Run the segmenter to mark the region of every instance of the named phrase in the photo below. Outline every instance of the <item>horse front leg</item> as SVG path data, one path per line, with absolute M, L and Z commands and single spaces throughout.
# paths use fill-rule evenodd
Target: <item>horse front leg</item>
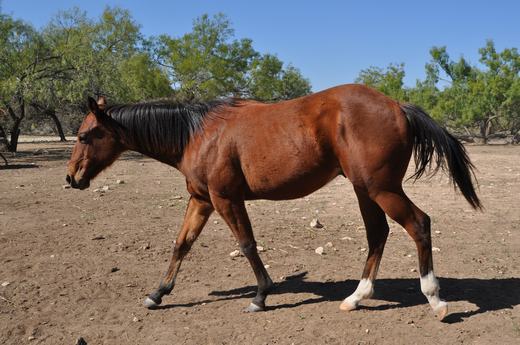
M 230 228 L 233 234 L 239 243 L 241 251 L 248 260 L 254 272 L 258 285 L 257 294 L 249 305 L 245 310 L 247 312 L 255 312 L 265 310 L 265 301 L 268 294 L 273 287 L 273 283 L 260 258 L 257 251 L 257 246 L 254 237 L 250 221 L 244 204 L 244 200 L 232 200 L 213 195 L 212 194 L 211 199 L 215 208 L 225 221 Z
M 182 261 L 201 232 L 209 217 L 212 213 L 214 209 L 211 203 L 192 197 L 189 201 L 184 220 L 181 230 L 178 235 L 175 243 L 172 257 L 167 271 L 160 283 L 158 288 L 145 299 L 144 303 L 146 307 L 151 309 L 161 304 L 163 296 L 171 293 L 175 284 L 175 280 L 181 265 Z

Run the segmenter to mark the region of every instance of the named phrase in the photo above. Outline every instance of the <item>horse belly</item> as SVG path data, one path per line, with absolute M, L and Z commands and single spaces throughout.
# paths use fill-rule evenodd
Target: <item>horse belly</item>
M 292 165 L 287 159 L 278 161 L 270 165 L 268 169 L 256 168 L 255 171 L 244 171 L 244 175 L 248 186 L 248 191 L 246 194 L 246 199 L 258 199 L 281 200 L 293 199 L 303 197 L 319 189 L 336 177 L 341 171 L 336 165 L 329 162 L 323 162 L 319 165 L 311 164 L 300 164 Z

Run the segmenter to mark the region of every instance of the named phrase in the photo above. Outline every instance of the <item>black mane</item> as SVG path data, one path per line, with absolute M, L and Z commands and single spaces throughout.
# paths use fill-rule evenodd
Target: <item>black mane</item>
M 220 107 L 234 104 L 235 100 L 220 100 L 202 103 L 180 103 L 169 101 L 155 101 L 143 103 L 110 106 L 104 111 L 123 128 L 123 135 L 134 143 L 143 153 L 156 154 L 167 153 L 182 154 L 192 135 L 203 128 L 204 122 L 210 113 L 214 114 Z

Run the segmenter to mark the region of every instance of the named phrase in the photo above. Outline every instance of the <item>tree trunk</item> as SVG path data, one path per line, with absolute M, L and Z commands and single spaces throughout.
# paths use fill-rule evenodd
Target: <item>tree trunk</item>
M 480 131 L 480 135 L 483 141 L 483 144 L 487 144 L 488 142 L 488 135 L 487 137 L 488 129 L 488 124 L 486 120 L 482 120 L 484 121 L 480 121 L 479 126 Z
M 18 97 L 18 101 L 20 112 L 19 116 L 17 116 L 14 110 L 10 105 L 6 104 L 8 112 L 10 115 L 14 123 L 11 132 L 11 136 L 8 148 L 10 152 L 17 152 L 17 146 L 20 133 L 20 125 L 25 116 L 25 103 L 22 97 Z
M 60 137 L 60 141 L 63 142 L 67 141 L 66 140 L 66 138 L 62 128 L 62 126 L 59 119 L 56 115 L 55 111 L 53 110 L 49 110 L 47 113 L 52 119 L 54 122 L 56 126 L 56 128 Z
M 17 147 L 20 131 L 20 127 L 19 129 L 22 119 L 23 118 L 18 118 L 15 122 L 11 130 L 11 136 L 9 146 L 9 148 L 8 148 L 10 152 L 17 152 Z

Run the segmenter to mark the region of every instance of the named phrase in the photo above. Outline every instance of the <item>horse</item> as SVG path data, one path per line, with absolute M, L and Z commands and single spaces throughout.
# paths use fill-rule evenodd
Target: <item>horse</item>
M 169 266 L 158 287 L 143 302 L 150 309 L 160 306 L 164 296 L 172 292 L 182 262 L 215 209 L 224 220 L 239 244 L 242 253 L 249 261 L 257 281 L 257 293 L 245 311 L 254 312 L 266 310 L 266 298 L 274 285 L 258 253 L 254 235 L 245 205 L 245 199 L 285 200 L 303 197 L 317 190 L 339 175 L 348 178 L 353 185 L 365 227 L 369 249 L 362 275 L 356 290 L 342 301 L 339 308 L 345 311 L 355 310 L 362 300 L 370 298 L 389 231 L 386 215 L 401 225 L 416 243 L 421 289 L 438 319 L 442 320 L 448 313 L 448 304 L 439 298 L 439 284 L 433 269 L 430 217 L 410 200 L 402 188 L 402 182 L 413 153 L 415 164 L 414 180 L 444 169 L 473 209 L 481 209 L 482 205 L 475 191 L 474 167 L 463 145 L 418 106 L 398 102 L 364 85 L 346 84 L 291 100 L 269 103 L 240 99 L 225 99 L 208 102 L 186 103 L 163 101 L 107 106 L 105 99 L 88 99 L 88 112 L 79 129 L 77 139 L 67 166 L 67 182 L 74 188 L 82 190 L 88 188 L 92 179 L 128 150 L 136 151 L 176 168 L 185 176 L 187 189 L 190 195 L 182 226 L 177 236 Z

